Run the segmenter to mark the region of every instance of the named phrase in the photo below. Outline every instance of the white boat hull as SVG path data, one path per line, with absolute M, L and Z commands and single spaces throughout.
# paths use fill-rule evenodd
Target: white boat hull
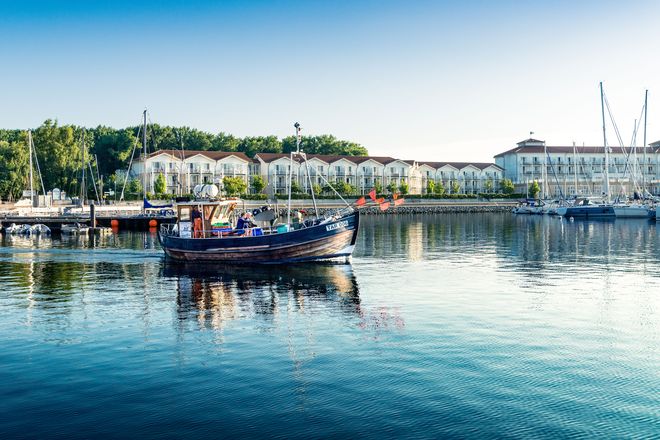
M 641 218 L 643 219 L 652 217 L 652 211 L 644 206 L 614 206 L 614 212 L 616 218 Z

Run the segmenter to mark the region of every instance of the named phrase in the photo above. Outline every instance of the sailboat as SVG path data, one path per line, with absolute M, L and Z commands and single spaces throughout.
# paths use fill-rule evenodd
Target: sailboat
M 646 219 L 656 217 L 656 208 L 649 203 L 644 202 L 640 202 L 639 198 L 635 192 L 635 203 L 627 203 L 623 202 L 614 204 L 614 210 L 616 218 L 637 218 Z M 636 172 L 638 167 L 636 143 L 634 141 L 632 146 L 633 162 L 631 175 L 631 179 L 636 186 Z M 644 154 L 646 157 L 646 143 L 647 113 L 648 90 L 645 91 L 644 113 L 644 138 L 643 142 Z M 646 187 L 643 169 L 642 172 L 642 187 L 641 189 L 642 197 L 646 197 Z M 635 134 L 637 128 L 636 125 Z
M 556 213 L 560 216 L 570 218 L 615 218 L 615 213 L 614 208 L 610 201 L 609 163 L 609 149 L 607 145 L 603 84 L 600 81 L 601 110 L 602 114 L 605 163 L 604 166 L 604 180 L 603 191 L 605 196 L 603 200 L 594 200 L 590 198 L 583 198 L 576 200 L 574 204 L 570 206 L 565 206 L 557 208 Z

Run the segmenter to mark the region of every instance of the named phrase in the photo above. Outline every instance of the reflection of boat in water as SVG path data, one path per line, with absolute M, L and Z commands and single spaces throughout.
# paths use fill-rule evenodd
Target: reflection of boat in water
M 214 265 L 212 270 L 207 266 L 176 262 L 165 262 L 162 271 L 163 276 L 176 279 L 180 319 L 185 319 L 189 313 L 197 316 L 202 311 L 209 311 L 216 316 L 209 319 L 234 319 L 239 306 L 263 315 L 275 314 L 280 306 L 287 303 L 286 299 L 292 294 L 299 308 L 321 304 L 330 304 L 342 313 L 360 314 L 359 288 L 351 264 L 333 264 L 327 263 L 290 266 L 262 266 Z
M 343 294 L 358 296 L 357 283 L 350 264 L 337 264 L 329 263 L 309 264 L 293 266 L 279 266 L 275 267 L 259 265 L 255 266 L 239 265 L 215 265 L 211 267 L 197 264 L 176 262 L 166 260 L 163 267 L 163 276 L 178 278 L 199 278 L 208 281 L 220 281 L 228 283 L 251 284 L 255 286 L 269 286 L 276 281 L 279 285 L 302 286 L 321 291 L 331 291 Z

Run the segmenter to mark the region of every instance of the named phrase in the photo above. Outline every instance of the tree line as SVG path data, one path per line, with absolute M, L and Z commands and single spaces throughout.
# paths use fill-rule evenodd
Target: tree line
M 57 121 L 49 119 L 31 132 L 36 152 L 35 162 L 39 163 L 46 192 L 57 187 L 71 195 L 79 193 L 82 180 L 81 166 L 83 154 L 93 170 L 94 180 L 102 180 L 105 185 L 114 184 L 121 173 L 126 171 L 134 149 L 137 144 L 134 160 L 138 158 L 141 151 L 141 126 L 134 126 L 120 129 L 104 126 L 89 128 L 73 125 L 59 125 Z M 188 127 L 175 127 L 150 124 L 147 129 L 148 152 L 166 149 L 179 149 L 242 152 L 251 157 L 260 152 L 275 153 L 288 153 L 296 149 L 296 136 L 288 136 L 281 139 L 276 136 L 247 136 L 242 138 L 223 132 L 215 134 Z M 22 191 L 29 188 L 29 152 L 27 130 L 0 129 L 0 199 L 15 200 L 21 196 Z M 303 136 L 301 146 L 308 154 L 320 154 L 357 156 L 368 155 L 367 149 L 356 143 L 339 139 L 331 135 Z M 93 184 L 101 184 L 90 179 L 90 166 L 86 165 L 88 193 L 93 192 Z M 33 186 L 40 189 L 41 184 L 35 171 Z

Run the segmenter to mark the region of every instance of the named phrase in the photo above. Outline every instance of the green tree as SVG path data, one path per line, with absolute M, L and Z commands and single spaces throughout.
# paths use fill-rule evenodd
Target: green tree
M 409 188 L 409 187 L 408 183 L 402 180 L 398 188 L 399 192 L 404 195 L 407 194 L 408 194 Z
M 240 141 L 241 140 L 232 135 L 221 132 L 214 137 L 211 142 L 211 150 L 220 151 L 238 151 Z
M 434 192 L 435 187 L 435 183 L 432 179 L 428 179 L 426 185 L 426 194 L 433 194 Z
M 321 194 L 322 190 L 322 189 L 321 185 L 317 184 L 313 184 L 312 187 L 312 189 L 314 193 L 314 195 L 318 195 Z
M 84 149 L 86 161 L 89 160 L 90 147 L 93 143 L 93 136 L 91 132 L 85 133 L 85 147 L 82 146 L 83 129 L 72 126 L 58 126 L 56 121 L 47 120 L 34 131 L 33 138 L 41 168 L 44 184 L 47 190 L 56 187 L 64 189 L 70 194 L 80 190 L 73 187 L 81 174 L 82 160 L 82 149 Z
M 506 178 L 501 181 L 501 189 L 504 194 L 512 194 L 515 190 L 515 188 L 513 182 L 509 179 Z
M 143 191 L 143 186 L 141 180 L 136 178 L 129 181 L 128 188 L 128 193 L 138 195 L 142 193 Z
M 453 181 L 451 184 L 450 189 L 451 187 L 451 193 L 454 194 L 459 194 L 461 190 L 460 185 L 458 182 L 459 181 Z
M 536 198 L 540 192 L 541 190 L 539 185 L 537 181 L 535 180 L 529 185 L 528 190 L 528 192 L 531 197 L 532 198 Z
M 266 182 L 265 181 L 261 175 L 256 175 L 252 177 L 251 182 L 251 186 L 254 193 L 258 194 L 262 192 L 266 186 Z
M 376 192 L 376 194 L 383 194 L 383 186 L 380 180 L 376 180 L 374 184 L 374 188 Z
M 387 190 L 391 193 L 397 192 L 398 186 L 394 180 L 387 185 Z
M 261 137 L 246 137 L 241 140 L 237 147 L 238 151 L 245 153 L 248 157 L 252 157 L 257 153 L 261 152 L 270 153 L 282 153 L 282 142 L 275 136 L 263 136 Z
M 29 188 L 29 151 L 26 138 L 22 142 L 18 141 L 0 141 L 0 199 L 6 199 L 12 201 L 20 198 L 23 190 Z M 34 188 L 39 188 L 40 184 L 35 173 Z
M 435 194 L 439 196 L 443 196 L 446 192 L 446 190 L 442 182 L 443 181 L 439 181 L 435 184 L 434 193 Z
M 227 195 L 234 196 L 239 195 L 246 192 L 247 185 L 242 177 L 231 177 L 227 176 L 222 179 L 224 191 Z
M 156 194 L 162 194 L 166 193 L 166 180 L 163 174 L 159 173 L 154 183 L 154 189 Z
M 302 193 L 303 191 L 301 185 L 296 180 L 292 180 L 291 185 L 291 192 L 294 193 Z
M 99 174 L 106 176 L 110 175 L 119 170 L 126 170 L 133 148 L 138 140 L 131 129 L 116 130 L 109 127 L 99 126 L 92 131 L 94 143 L 92 152 L 98 160 Z
M 484 184 L 484 191 L 487 193 L 492 193 L 494 188 L 494 186 L 493 181 L 489 179 Z
M 356 143 L 340 140 L 331 135 L 320 135 L 316 136 L 303 136 L 301 140 L 301 147 L 304 152 L 311 154 L 337 155 L 360 156 L 364 156 L 368 155 L 367 149 Z M 282 151 L 286 153 L 296 150 L 296 136 L 289 136 L 282 139 Z

